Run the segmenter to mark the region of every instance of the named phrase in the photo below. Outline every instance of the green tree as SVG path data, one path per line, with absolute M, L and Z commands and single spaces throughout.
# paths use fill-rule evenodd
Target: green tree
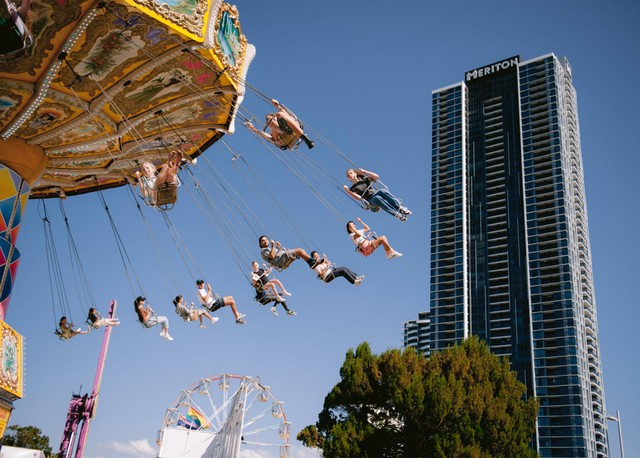
M 43 435 L 40 429 L 34 426 L 26 426 L 12 425 L 8 427 L 2 440 L 3 445 L 27 448 L 44 451 L 45 455 L 50 456 L 52 452 L 52 450 L 49 444 L 49 436 Z
M 348 351 L 340 373 L 341 380 L 328 394 L 316 425 L 307 426 L 297 436 L 306 446 L 322 448 L 325 457 L 355 458 L 394 457 L 525 457 L 537 456 L 527 446 L 534 432 L 538 405 L 534 398 L 525 399 L 526 390 L 524 385 L 518 381 L 507 360 L 498 358 L 489 351 L 487 345 L 472 337 L 461 344 L 438 353 L 427 359 L 410 349 L 401 350 L 392 349 L 375 356 L 366 342 Z

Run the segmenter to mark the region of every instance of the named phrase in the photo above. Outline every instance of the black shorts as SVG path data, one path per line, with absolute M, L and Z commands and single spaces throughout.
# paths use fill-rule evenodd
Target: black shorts
M 225 306 L 224 299 L 221 297 L 219 297 L 209 306 L 206 307 L 212 312 L 214 312 L 219 309 Z
M 278 117 L 277 119 L 277 123 L 280 129 L 284 133 L 288 135 L 292 135 L 293 134 L 293 130 L 292 129 L 289 125 L 286 120 L 283 119 Z

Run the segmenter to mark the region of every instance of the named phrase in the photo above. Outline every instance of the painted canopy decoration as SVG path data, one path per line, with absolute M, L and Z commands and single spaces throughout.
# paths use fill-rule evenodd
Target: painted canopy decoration
M 31 197 L 40 198 L 89 192 L 99 187 L 111 187 L 130 183 L 141 162 L 163 163 L 172 148 L 180 148 L 193 159 L 226 133 L 233 133 L 235 116 L 244 95 L 244 78 L 255 51 L 242 33 L 236 8 L 219 0 L 118 0 L 107 2 L 79 0 L 33 0 L 30 13 L 31 29 L 35 42 L 25 55 L 0 63 L 0 149 L 5 149 L 4 156 L 18 157 L 24 149 L 20 145 L 41 149 L 46 159 L 43 172 L 31 186 Z

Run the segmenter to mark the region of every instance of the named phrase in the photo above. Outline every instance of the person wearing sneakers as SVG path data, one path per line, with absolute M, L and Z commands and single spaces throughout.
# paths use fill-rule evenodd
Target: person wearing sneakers
M 213 294 L 210 284 L 203 281 L 205 280 L 197 280 L 196 283 L 198 290 L 198 297 L 202 305 L 210 311 L 213 312 L 225 306 L 229 306 L 234 314 L 237 324 L 244 324 L 246 320 L 242 319 L 247 315 L 238 312 L 233 296 L 228 296 L 222 297 Z
M 373 213 L 381 209 L 394 216 L 401 221 L 406 221 L 408 216 L 412 214 L 410 210 L 402 205 L 400 200 L 386 189 L 377 189 L 373 188 L 373 184 L 379 180 L 379 174 L 362 169 L 356 169 L 352 168 L 347 170 L 346 175 L 348 180 L 352 183 L 351 187 L 343 186 L 346 193 L 351 197 L 357 201 L 365 201 Z
M 278 316 L 277 305 L 280 304 L 285 310 L 287 315 L 294 316 L 298 314 L 289 308 L 286 303 L 285 299 L 277 299 L 272 295 L 261 289 L 256 288 L 256 292 L 255 299 L 260 305 L 267 305 L 274 302 L 274 304 L 269 310 L 276 316 Z
M 311 251 L 311 257 L 316 260 L 314 270 L 322 281 L 326 283 L 330 283 L 334 279 L 338 277 L 343 277 L 350 283 L 359 286 L 364 278 L 364 275 L 358 276 L 352 270 L 347 267 L 336 267 L 330 262 L 326 256 L 321 257 L 317 251 Z
M 252 284 L 256 290 L 260 289 L 265 291 L 268 295 L 270 291 L 276 299 L 281 302 L 285 302 L 280 294 L 283 294 L 287 296 L 292 296 L 284 287 L 280 280 L 274 278 L 270 279 L 269 276 L 272 270 L 273 269 L 260 268 L 257 261 L 252 261 L 252 267 L 251 280 Z M 277 287 L 280 287 L 282 293 L 278 293 Z
M 402 254 L 392 249 L 385 236 L 370 237 L 370 227 L 363 222 L 359 217 L 357 220 L 363 226 L 362 230 L 357 229 L 356 225 L 353 221 L 349 221 L 346 226 L 347 230 L 352 241 L 356 246 L 356 250 L 366 257 L 372 254 L 376 248 L 382 245 L 385 251 L 387 259 L 391 259 L 402 256 Z
M 249 121 L 245 122 L 246 127 L 266 140 L 283 150 L 287 150 L 293 148 L 297 143 L 299 139 L 303 140 L 309 149 L 314 148 L 314 142 L 309 139 L 304 132 L 303 127 L 293 114 L 276 100 L 272 98 L 271 102 L 278 111 L 274 113 L 267 114 L 265 119 L 266 125 L 265 129 L 269 128 L 269 133 L 259 130 Z
M 293 261 L 301 258 L 313 269 L 316 261 L 315 259 L 311 259 L 309 255 L 303 248 L 287 249 L 282 246 L 279 241 L 269 240 L 266 235 L 259 236 L 259 244 L 261 251 L 261 256 L 264 261 L 279 270 L 283 270 L 289 267 Z
M 220 319 L 217 317 L 213 317 L 206 311 L 202 309 L 195 310 L 193 302 L 191 304 L 190 308 L 187 308 L 186 304 L 182 296 L 178 295 L 173 301 L 175 308 L 176 313 L 186 322 L 200 320 L 200 328 L 206 328 L 203 321 L 203 316 L 211 321 L 212 324 L 214 324 Z
M 79 328 L 75 328 L 73 323 L 68 323 L 65 315 L 60 318 L 58 330 L 56 332 L 62 340 L 67 340 L 77 335 L 82 334 L 86 334 L 90 331 L 83 331 Z
M 183 159 L 183 152 L 176 150 L 169 152 L 169 157 L 167 163 L 163 164 L 160 170 L 156 172 L 156 168 L 154 164 L 150 162 L 143 162 L 141 166 L 141 171 L 135 172 L 142 197 L 148 202 L 152 204 L 156 201 L 157 190 L 159 186 L 166 183 L 180 186 L 180 181 L 178 177 L 179 167 Z
M 167 340 L 171 341 L 174 339 L 168 334 L 169 325 L 169 321 L 167 317 L 156 315 L 147 303 L 145 308 L 146 298 L 142 296 L 138 296 L 134 302 L 134 308 L 140 322 L 145 328 L 150 328 L 156 325 L 160 324 L 162 328 L 160 336 Z
M 102 317 L 99 311 L 92 307 L 89 309 L 87 321 L 91 324 L 91 328 L 96 329 L 102 326 L 118 326 L 120 323 L 119 319 L 115 318 L 108 318 Z

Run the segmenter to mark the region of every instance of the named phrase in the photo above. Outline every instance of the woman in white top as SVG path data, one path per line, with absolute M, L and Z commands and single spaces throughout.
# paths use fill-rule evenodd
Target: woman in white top
M 213 317 L 206 311 L 202 309 L 194 309 L 194 304 L 192 301 L 189 309 L 186 305 L 186 303 L 181 295 L 178 295 L 173 301 L 175 308 L 176 313 L 183 318 L 186 322 L 199 320 L 200 324 L 200 328 L 206 328 L 203 321 L 203 316 L 210 320 L 213 325 L 220 319 L 217 317 Z
M 164 183 L 173 184 L 178 187 L 180 183 L 178 176 L 179 167 L 183 158 L 182 152 L 176 150 L 169 152 L 169 158 L 156 175 L 156 168 L 152 162 L 143 162 L 141 166 L 142 172 L 138 171 L 135 174 L 138 179 L 139 188 L 143 198 L 151 203 L 155 202 L 158 187 Z
M 88 319 L 91 324 L 91 327 L 97 329 L 102 326 L 118 326 L 120 323 L 118 319 L 114 318 L 106 318 L 101 316 L 100 312 L 93 307 L 89 309 L 88 315 Z
M 252 261 L 252 280 L 251 278 L 252 285 L 257 290 L 263 290 L 268 293 L 270 291 L 273 295 L 280 303 L 285 301 L 278 292 L 277 287 L 281 288 L 283 294 L 287 296 L 292 296 L 284 287 L 280 280 L 273 278 L 268 278 L 272 270 L 267 268 L 261 269 L 257 261 Z
M 359 217 L 357 220 L 362 226 L 362 230 L 357 229 L 356 225 L 353 221 L 349 221 L 346 226 L 347 230 L 352 241 L 356 246 L 358 251 L 365 257 L 371 255 L 376 248 L 382 245 L 385 251 L 387 259 L 392 259 L 403 255 L 393 249 L 388 242 L 386 236 L 381 236 L 373 237 L 369 235 L 370 227 L 363 222 Z

